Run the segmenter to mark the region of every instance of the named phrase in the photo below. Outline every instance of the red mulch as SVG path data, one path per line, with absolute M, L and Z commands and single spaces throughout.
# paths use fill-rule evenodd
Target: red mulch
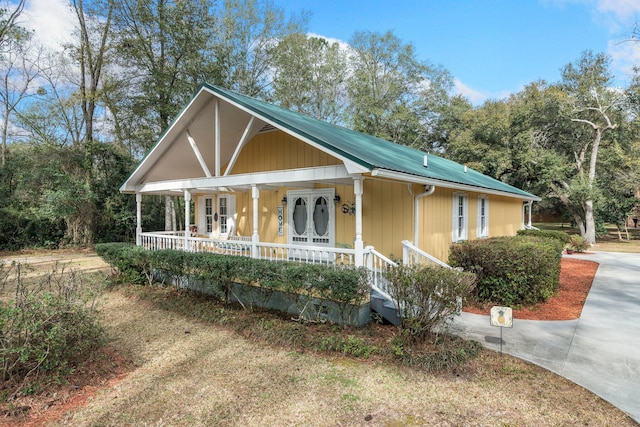
M 560 284 L 558 293 L 546 302 L 528 307 L 514 308 L 513 313 L 514 319 L 536 320 L 571 320 L 579 318 L 599 264 L 596 262 L 564 257 L 561 262 Z M 463 311 L 472 313 L 489 315 L 492 304 L 481 307 L 469 306 L 463 307 Z

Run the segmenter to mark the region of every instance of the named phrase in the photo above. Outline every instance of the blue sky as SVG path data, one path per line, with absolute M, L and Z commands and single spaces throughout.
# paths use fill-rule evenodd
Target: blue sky
M 499 98 L 520 90 L 526 84 L 539 79 L 554 82 L 560 80 L 560 69 L 565 65 L 578 59 L 584 50 L 611 54 L 618 85 L 624 86 L 628 81 L 631 68 L 634 64 L 640 65 L 640 42 L 619 43 L 631 35 L 636 22 L 640 22 L 640 0 L 374 0 L 273 0 L 288 13 L 304 10 L 310 11 L 309 32 L 347 42 L 355 31 L 393 32 L 405 42 L 415 44 L 418 58 L 442 66 L 451 72 L 456 80 L 456 92 L 465 94 L 475 105 L 489 98 Z
M 311 33 L 347 43 L 355 31 L 385 32 L 390 29 L 405 42 L 415 44 L 418 58 L 442 66 L 451 72 L 456 80 L 456 92 L 464 95 L 477 105 L 488 99 L 504 97 L 520 90 L 527 84 L 539 79 L 555 82 L 560 79 L 560 69 L 565 65 L 578 59 L 584 50 L 608 53 L 613 58 L 612 68 L 617 78 L 616 84 L 624 87 L 628 82 L 632 67 L 640 64 L 640 42 L 621 42 L 630 36 L 636 24 L 640 25 L 640 0 L 270 0 L 290 14 L 305 10 L 311 13 L 308 29 Z M 61 43 L 72 33 L 75 19 L 69 8 L 67 0 L 27 0 L 24 19 L 24 24 L 35 29 L 37 36 L 45 43 Z

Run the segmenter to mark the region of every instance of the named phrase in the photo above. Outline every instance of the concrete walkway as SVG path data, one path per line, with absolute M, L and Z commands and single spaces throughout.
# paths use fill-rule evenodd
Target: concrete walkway
M 572 321 L 538 321 L 514 319 L 513 328 L 503 328 L 503 352 L 533 363 L 560 375 L 588 389 L 627 413 L 636 421 L 640 423 L 640 254 L 598 252 L 592 255 L 577 255 L 582 259 L 596 261 L 600 264 L 580 318 Z M 490 326 L 489 316 L 464 313 L 451 326 L 452 332 L 469 339 L 473 339 L 496 351 L 500 351 L 500 328 Z

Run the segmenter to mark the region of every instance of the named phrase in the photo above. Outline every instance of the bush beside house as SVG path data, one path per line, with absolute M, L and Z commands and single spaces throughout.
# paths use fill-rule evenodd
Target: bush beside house
M 173 250 L 146 251 L 130 244 L 109 243 L 96 245 L 96 252 L 116 270 L 118 280 L 128 281 L 133 279 L 136 283 L 152 282 L 154 277 L 161 281 L 207 293 L 215 296 L 224 302 L 236 301 L 243 305 L 268 306 L 267 302 L 275 291 L 294 295 L 293 305 L 301 317 L 318 316 L 318 309 L 323 310 L 315 300 L 323 300 L 335 303 L 341 312 L 346 311 L 349 316 L 349 306 L 357 306 L 367 302 L 369 294 L 369 274 L 366 269 L 349 266 L 338 266 L 330 264 L 302 264 L 294 262 L 274 262 L 245 257 L 210 253 L 195 253 Z M 238 289 L 238 284 L 253 286 L 255 292 L 245 292 Z
M 451 246 L 449 262 L 453 267 L 461 267 L 465 270 L 476 273 L 479 279 L 474 294 L 478 302 L 486 303 L 490 302 L 507 306 L 538 303 L 546 300 L 556 293 L 559 285 L 560 263 L 564 244 L 560 239 L 528 235 L 520 235 L 457 243 Z

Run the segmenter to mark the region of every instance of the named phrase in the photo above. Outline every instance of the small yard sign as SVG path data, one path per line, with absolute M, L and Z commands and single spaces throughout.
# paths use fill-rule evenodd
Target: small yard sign
M 513 320 L 512 309 L 509 307 L 495 306 L 491 308 L 490 317 L 490 323 L 492 326 L 496 326 L 500 327 L 500 352 L 502 355 L 503 335 L 503 328 L 513 328 Z
M 490 314 L 491 322 L 492 326 L 506 327 L 511 328 L 513 327 L 513 321 L 512 308 L 508 307 L 494 306 L 491 310 L 491 316 Z

